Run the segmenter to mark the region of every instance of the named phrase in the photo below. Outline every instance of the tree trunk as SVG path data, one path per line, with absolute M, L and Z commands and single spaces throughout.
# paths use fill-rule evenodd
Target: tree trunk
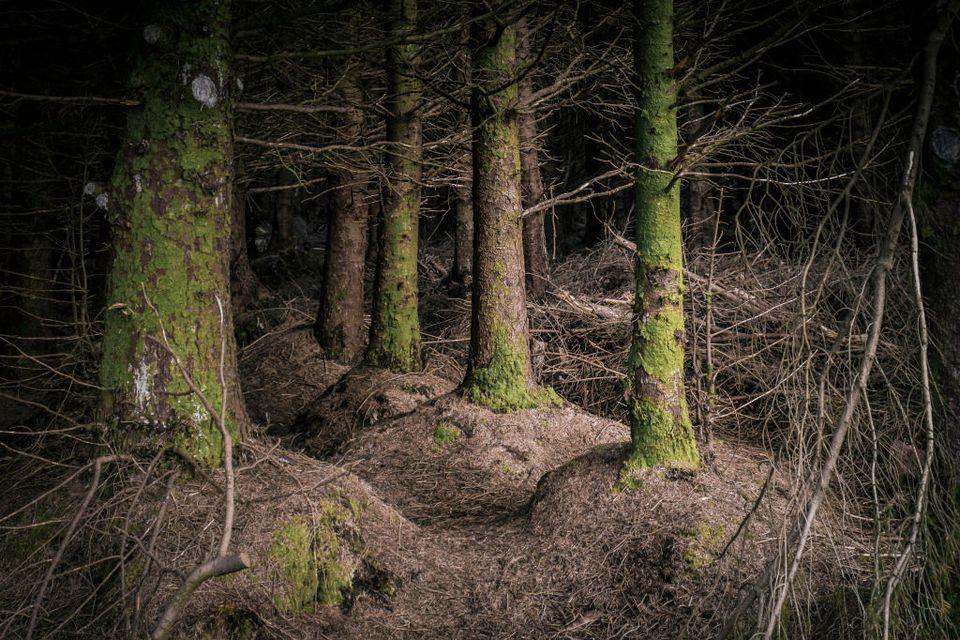
M 533 381 L 529 349 L 524 277 L 519 133 L 516 112 L 519 97 L 516 79 L 516 27 L 506 18 L 499 24 L 488 18 L 473 23 L 472 32 L 474 85 L 472 103 L 474 139 L 473 148 L 475 225 L 471 339 L 468 369 L 464 384 L 467 395 L 472 401 L 500 411 L 530 408 L 555 397 L 537 388 Z M 478 3 L 473 6 L 479 15 L 486 13 L 485 5 Z
M 464 176 L 463 185 L 459 184 L 454 188 L 455 200 L 455 241 L 454 258 L 454 266 L 451 280 L 458 285 L 469 286 L 472 280 L 474 227 L 473 229 L 474 216 L 472 194 L 472 177 Z M 466 171 L 472 173 L 469 158 L 466 163 Z
M 231 287 L 231 305 L 234 316 L 240 314 L 270 295 L 251 268 L 248 253 L 246 226 L 246 208 L 244 195 L 235 189 L 233 194 L 232 211 L 230 279 Z
M 538 155 L 536 112 L 532 105 L 533 99 L 532 73 L 527 72 L 519 79 L 519 102 L 520 106 L 519 127 L 523 204 L 524 208 L 532 207 L 541 201 L 544 191 Z M 523 218 L 523 239 L 527 296 L 537 301 L 543 298 L 549 278 L 549 267 L 544 226 L 545 210 Z M 518 22 L 518 56 L 522 70 L 526 69 L 533 61 L 530 46 L 530 33 L 525 19 Z
M 388 46 L 387 176 L 389 192 L 382 216 L 382 233 L 376 273 L 370 339 L 366 360 L 371 365 L 398 371 L 412 371 L 421 369 L 421 343 L 418 312 L 417 260 L 422 148 L 420 117 L 417 110 L 421 94 L 421 83 L 416 74 L 419 55 L 419 45 L 399 42 Z M 389 0 L 389 38 L 398 40 L 415 31 L 417 23 L 417 0 Z
M 460 177 L 453 189 L 455 201 L 454 263 L 451 275 L 452 282 L 465 288 L 471 284 L 472 277 L 473 255 L 474 217 L 472 193 L 472 153 L 469 144 L 458 151 L 458 167 L 460 171 Z M 472 80 L 470 70 L 469 54 L 463 62 L 460 78 L 464 85 L 469 86 Z M 470 130 L 470 113 L 465 109 L 460 123 L 464 130 Z M 467 29 L 464 36 L 469 37 Z
M 363 336 L 364 268 L 367 245 L 368 207 L 365 194 L 367 176 L 357 168 L 362 164 L 363 158 L 348 158 L 345 167 L 334 176 L 333 211 L 329 226 L 320 305 L 314 330 L 316 338 L 328 357 L 346 363 L 353 362 L 363 351 Z M 344 115 L 340 126 L 345 144 L 357 145 L 361 142 L 364 117 L 359 107 L 363 98 L 358 68 L 348 68 L 340 85 L 344 103 L 355 107 Z
M 687 245 L 695 255 L 699 255 L 709 248 L 713 240 L 715 209 L 711 195 L 711 185 L 709 179 L 701 176 L 692 176 L 684 180 L 687 191 L 688 204 L 687 209 L 687 221 L 689 233 Z M 705 113 L 702 104 L 697 103 L 699 96 L 695 89 L 688 96 L 693 103 L 687 109 L 686 131 L 689 138 L 688 144 L 694 143 L 699 136 Z M 700 172 L 709 172 L 707 167 L 696 169 Z
M 109 422 L 122 448 L 170 448 L 201 465 L 214 466 L 222 462 L 221 430 L 191 386 L 200 391 L 219 414 L 226 400 L 225 423 L 236 443 L 246 422 L 237 380 L 228 270 L 230 247 L 232 180 L 231 92 L 234 80 L 230 72 L 231 55 L 229 43 L 230 3 L 226 0 L 151 2 L 130 84 L 142 104 L 129 112 L 124 141 L 104 200 L 114 232 L 114 257 L 110 278 L 101 370 L 103 418 Z
M 635 67 L 637 76 L 636 154 L 639 167 L 636 194 L 636 284 L 632 347 L 629 355 L 626 394 L 631 416 L 632 447 L 626 469 L 664 465 L 698 467 L 699 458 L 684 392 L 684 365 L 683 268 L 678 184 L 672 181 L 671 165 L 677 154 L 676 84 L 672 77 L 673 57 L 673 0 L 634 0 L 636 23 Z
M 295 211 L 296 194 L 294 189 L 285 189 L 273 193 L 274 211 L 272 233 L 271 233 L 269 250 L 274 253 L 280 253 L 292 247 L 293 243 L 293 219 Z M 285 172 L 279 171 L 277 175 L 277 184 L 285 184 L 288 180 L 283 177 Z

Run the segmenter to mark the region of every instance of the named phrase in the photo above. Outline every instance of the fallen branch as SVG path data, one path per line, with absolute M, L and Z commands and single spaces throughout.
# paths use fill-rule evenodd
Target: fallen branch
M 217 556 L 195 568 L 183 583 L 177 593 L 168 603 L 156 627 L 151 634 L 151 640 L 165 640 L 170 634 L 180 614 L 188 602 L 193 593 L 202 583 L 211 578 L 225 575 L 243 570 L 252 566 L 250 559 L 245 553 Z

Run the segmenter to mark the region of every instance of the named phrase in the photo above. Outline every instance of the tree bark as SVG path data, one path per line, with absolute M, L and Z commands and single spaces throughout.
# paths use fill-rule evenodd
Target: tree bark
M 531 72 L 522 75 L 519 81 L 519 101 L 520 105 L 519 128 L 523 204 L 524 208 L 532 207 L 541 201 L 544 191 L 538 155 L 536 111 L 533 106 L 533 88 Z M 545 234 L 545 210 L 523 218 L 523 238 L 527 296 L 537 301 L 543 298 L 549 278 L 549 266 Z M 517 53 L 521 68 L 525 69 L 533 63 L 530 42 L 530 32 L 525 19 L 518 22 L 518 49 Z
M 689 233 L 687 245 L 695 255 L 699 255 L 709 248 L 713 240 L 715 209 L 711 194 L 711 188 L 710 179 L 700 176 L 691 176 L 684 180 L 687 190 L 687 220 Z M 696 103 L 700 95 L 694 90 L 689 93 L 688 97 L 692 102 L 687 111 L 686 131 L 689 138 L 688 144 L 692 144 L 699 136 L 705 112 L 702 104 Z M 709 172 L 709 168 L 705 167 L 698 170 L 702 172 Z
M 364 268 L 367 246 L 368 208 L 365 191 L 367 179 L 366 173 L 358 168 L 364 163 L 362 158 L 350 157 L 334 177 L 333 212 L 329 227 L 320 305 L 314 331 L 316 337 L 327 357 L 346 363 L 352 362 L 362 353 L 363 341 Z M 352 67 L 347 69 L 340 85 L 344 103 L 355 107 L 343 115 L 340 129 L 346 144 L 358 144 L 362 137 L 364 116 L 359 106 L 364 98 L 358 68 Z
M 473 177 L 472 154 L 469 144 L 461 150 L 458 150 L 458 166 L 460 170 L 460 178 L 453 189 L 455 202 L 454 263 L 450 281 L 467 288 L 472 282 L 474 221 L 472 186 Z M 460 79 L 468 87 L 472 82 L 469 55 L 464 59 Z M 461 124 L 465 130 L 470 130 L 470 110 L 463 110 Z M 469 30 L 464 34 L 469 38 Z
M 293 244 L 293 220 L 295 209 L 295 189 L 285 189 L 275 192 L 273 196 L 274 212 L 272 233 L 271 233 L 269 250 L 274 253 L 280 253 L 290 248 Z M 279 171 L 277 175 L 277 183 L 281 184 L 287 181 L 283 177 L 285 172 Z
M 231 305 L 234 316 L 240 314 L 267 297 L 269 294 L 252 269 L 249 259 L 246 226 L 246 215 L 245 196 L 235 188 L 233 195 L 232 210 L 230 275 L 231 293 Z
M 232 77 L 229 39 L 230 3 L 226 0 L 150 2 L 130 82 L 141 104 L 129 112 L 124 140 L 104 202 L 114 231 L 114 257 L 111 269 L 100 378 L 104 389 L 101 412 L 122 447 L 170 448 L 201 465 L 214 466 L 222 462 L 221 431 L 182 373 L 178 359 L 196 387 L 218 411 L 227 402 L 226 427 L 238 441 L 246 421 L 237 379 L 228 274 L 232 210 Z
M 472 101 L 473 132 L 474 203 L 475 223 L 471 339 L 468 369 L 464 384 L 466 394 L 473 401 L 499 411 L 536 407 L 548 396 L 534 384 L 529 349 L 524 277 L 519 129 L 517 119 L 518 91 L 516 79 L 516 26 L 502 15 L 499 24 L 488 17 L 475 22 L 471 30 L 474 82 Z M 484 3 L 474 3 L 475 16 L 485 15 Z
M 387 170 L 389 192 L 382 216 L 382 233 L 376 273 L 369 347 L 365 358 L 370 365 L 397 371 L 412 371 L 421 369 L 421 342 L 418 311 L 417 259 L 419 214 L 421 198 L 422 145 L 421 126 L 418 105 L 421 94 L 421 83 L 416 73 L 419 57 L 419 46 L 398 40 L 415 31 L 417 24 L 417 0 L 389 0 L 389 37 L 397 42 L 388 46 L 388 69 Z
M 677 153 L 676 83 L 673 78 L 673 0 L 634 0 L 636 22 L 635 67 L 637 79 L 636 150 L 638 169 L 636 195 L 636 288 L 631 350 L 629 355 L 626 394 L 631 416 L 632 449 L 627 462 L 627 469 L 664 465 L 698 467 L 699 457 L 685 397 L 684 368 L 683 267 L 678 183 L 672 180 L 672 165 Z

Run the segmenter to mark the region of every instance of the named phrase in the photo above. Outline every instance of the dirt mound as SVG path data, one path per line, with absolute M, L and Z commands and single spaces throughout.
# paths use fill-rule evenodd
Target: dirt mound
M 248 413 L 254 423 L 273 433 L 283 433 L 288 431 L 299 414 L 350 369 L 325 358 L 312 333 L 313 322 L 304 319 L 310 317 L 305 311 L 290 307 L 285 320 L 266 334 L 240 350 L 238 361 Z
M 627 444 L 602 446 L 546 475 L 538 485 L 530 509 L 528 534 L 536 541 L 535 556 L 542 569 L 519 579 L 512 589 L 519 592 L 536 586 L 549 595 L 542 604 L 551 619 L 570 621 L 570 637 L 695 638 L 717 637 L 744 588 L 749 588 L 761 572 L 789 517 L 785 478 L 772 475 L 766 490 L 771 460 L 762 451 L 740 445 L 735 448 L 720 444 L 713 467 L 697 472 L 653 468 L 635 475 L 635 487 L 624 488 L 620 472 Z M 844 568 L 863 564 L 863 531 L 860 537 L 835 546 L 821 545 L 808 556 L 816 580 L 805 587 L 824 594 L 836 593 Z M 837 619 L 828 595 L 821 616 L 825 619 Z M 843 529 L 826 514 L 818 527 Z
M 452 392 L 424 405 L 405 415 L 367 427 L 335 453 L 372 483 L 387 501 L 398 506 L 406 516 L 417 522 L 428 523 L 457 519 L 461 522 L 496 519 L 523 511 L 541 475 L 600 444 L 622 441 L 630 437 L 624 425 L 591 415 L 571 407 L 498 414 L 469 402 Z
M 456 385 L 448 380 L 425 373 L 398 373 L 365 367 L 357 367 L 346 372 L 300 414 L 290 430 L 311 454 L 322 458 L 332 454 L 364 427 L 412 412 L 425 403 L 454 389 Z

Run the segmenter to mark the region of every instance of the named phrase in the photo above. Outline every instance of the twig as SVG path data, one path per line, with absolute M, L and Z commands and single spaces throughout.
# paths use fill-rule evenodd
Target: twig
M 889 217 L 886 237 L 878 255 L 877 263 L 872 275 L 874 295 L 872 321 L 864 354 L 854 382 L 849 388 L 844 411 L 839 421 L 813 493 L 787 538 L 783 548 L 788 551 L 795 545 L 784 580 L 774 587 L 773 601 L 763 638 L 769 640 L 778 626 L 781 612 L 802 558 L 818 512 L 829 486 L 860 398 L 866 393 L 868 380 L 875 360 L 885 311 L 887 275 L 892 267 L 894 255 L 907 206 L 911 201 L 918 170 L 918 162 L 927 128 L 936 81 L 937 59 L 940 47 L 960 5 L 960 0 L 952 0 L 937 22 L 926 42 L 924 60 L 924 79 L 917 106 L 917 112 L 911 133 L 907 162 L 901 182 L 900 195 Z M 765 573 L 768 580 L 782 560 L 775 558 L 769 564 Z
M 168 603 L 156 627 L 150 636 L 152 640 L 165 640 L 171 632 L 180 614 L 195 590 L 205 581 L 211 578 L 229 574 L 246 569 L 252 566 L 250 558 L 244 553 L 219 556 L 208 560 L 201 565 L 195 568 L 183 583 L 175 595 Z
M 156 314 L 162 339 L 161 345 L 169 352 L 189 387 L 200 399 L 221 432 L 224 461 L 225 483 L 225 509 L 223 527 L 218 554 L 194 569 L 171 600 L 167 604 L 156 627 L 151 634 L 152 640 L 162 640 L 168 637 L 193 592 L 207 579 L 248 568 L 251 564 L 246 554 L 228 554 L 234 520 L 235 506 L 235 476 L 233 468 L 233 448 L 232 437 L 226 426 L 225 419 L 229 394 L 226 382 L 225 368 L 226 348 L 225 313 L 220 296 L 215 297 L 219 311 L 221 342 L 220 346 L 219 379 L 221 388 L 220 411 L 215 410 L 209 400 L 197 386 L 181 361 L 170 345 L 160 314 L 143 288 L 144 298 L 148 307 Z
M 82 517 L 89 505 L 99 485 L 103 465 L 121 460 L 130 460 L 130 456 L 114 455 L 97 457 L 92 464 L 94 468 L 94 474 L 87 492 L 81 504 L 63 537 L 55 555 L 47 569 L 34 602 L 29 623 L 26 634 L 26 640 L 30 640 L 35 630 L 41 606 L 51 579 L 62 558 L 67 546 L 71 540 Z
M 922 383 L 921 387 L 924 407 L 924 419 L 926 430 L 926 452 L 920 485 L 917 490 L 916 507 L 913 514 L 909 538 L 898 558 L 886 584 L 883 607 L 883 640 L 888 640 L 889 634 L 891 601 L 894 592 L 902 577 L 917 541 L 924 511 L 933 461 L 935 433 L 930 385 L 927 326 L 921 286 L 918 256 L 918 233 L 912 203 L 909 199 L 906 203 L 911 231 L 911 257 L 916 301 L 918 312 L 918 330 L 919 336 Z

